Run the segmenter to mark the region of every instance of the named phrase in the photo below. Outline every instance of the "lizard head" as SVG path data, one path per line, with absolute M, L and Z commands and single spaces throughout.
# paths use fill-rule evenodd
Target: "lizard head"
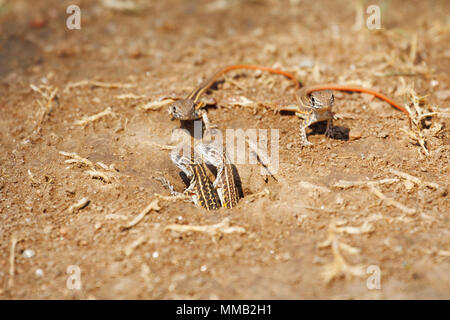
M 194 120 L 198 118 L 197 112 L 196 112 L 195 108 L 195 104 L 193 100 L 189 99 L 182 99 L 184 100 L 180 100 L 176 101 L 169 106 L 168 111 L 169 115 L 172 116 L 172 120 L 176 119 L 183 120 Z
M 334 96 L 331 90 L 325 90 L 321 91 L 316 91 L 311 93 L 310 98 L 310 106 L 315 109 L 323 109 L 330 108 L 333 106 L 334 100 Z

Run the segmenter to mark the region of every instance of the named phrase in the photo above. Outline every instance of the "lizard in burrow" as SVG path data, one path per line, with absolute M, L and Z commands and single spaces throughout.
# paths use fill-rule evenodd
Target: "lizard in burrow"
M 189 158 L 178 153 L 171 153 L 171 159 L 173 163 L 185 173 L 186 177 L 190 179 L 189 187 L 183 192 L 176 192 L 168 180 L 162 177 L 158 179 L 162 182 L 163 186 L 170 190 L 170 193 L 175 197 L 188 194 L 190 195 L 192 200 L 195 204 L 203 207 L 209 211 L 221 208 L 221 203 L 217 191 L 211 182 L 208 176 L 203 162 L 194 155 L 194 160 L 189 159 Z
M 234 175 L 239 174 L 233 170 L 233 165 L 229 159 L 226 151 L 222 144 L 222 141 L 214 140 L 213 142 L 209 141 L 205 143 L 201 143 L 196 146 L 196 152 L 204 158 L 205 162 L 213 166 L 217 171 L 215 180 L 213 183 L 213 187 L 217 190 L 220 200 L 221 206 L 225 208 L 232 208 L 236 206 L 240 198 L 239 192 L 236 185 L 237 177 Z
M 293 80 L 296 88 L 299 89 L 299 83 L 294 75 L 278 69 L 254 65 L 240 64 L 225 67 L 217 72 L 210 78 L 205 81 L 197 87 L 184 99 L 176 101 L 168 107 L 168 111 L 173 119 L 179 119 L 185 121 L 196 120 L 202 118 L 205 125 L 206 133 L 209 137 L 210 129 L 210 125 L 205 110 L 201 109 L 206 105 L 204 101 L 200 100 L 202 94 L 206 92 L 222 75 L 232 70 L 243 69 L 258 70 L 283 75 Z M 234 208 L 239 200 L 239 194 L 235 182 L 236 177 L 231 163 L 225 150 L 216 144 L 209 141 L 209 142 L 198 145 L 193 154 L 199 153 L 203 158 L 217 170 L 216 179 L 213 185 L 214 193 L 217 189 L 220 199 L 220 206 L 227 208 Z M 199 204 L 208 209 L 208 210 L 217 209 L 216 200 L 207 180 L 209 180 L 204 172 L 203 163 L 195 159 L 195 164 L 186 162 L 187 160 L 172 154 L 170 159 L 189 177 L 193 177 L 190 185 L 186 191 L 194 191 L 194 198 L 198 198 L 202 200 Z M 173 189 L 167 182 L 162 181 L 171 191 L 174 195 Z M 207 190 L 208 192 L 202 194 L 201 190 Z M 209 207 L 208 203 L 211 203 L 211 209 Z M 205 199 L 204 195 L 209 196 Z
M 279 107 L 278 111 L 292 111 L 303 120 L 300 125 L 301 143 L 306 146 L 311 145 L 306 136 L 306 128 L 319 121 L 327 121 L 327 128 L 326 135 L 330 134 L 333 117 L 332 107 L 334 103 L 334 96 L 331 90 L 358 92 L 371 94 L 387 102 L 407 115 L 411 125 L 411 120 L 407 111 L 394 101 L 382 94 L 373 90 L 355 86 L 331 84 L 304 87 L 297 96 L 301 106 L 295 103 Z M 297 88 L 300 84 L 293 75 L 283 71 L 259 66 L 243 65 L 232 65 L 221 70 L 208 80 L 198 87 L 185 99 L 177 101 L 169 107 L 169 113 L 174 119 L 187 120 L 194 120 L 202 118 L 208 130 L 209 124 L 205 113 L 201 108 L 205 105 L 199 98 L 220 76 L 229 71 L 237 69 L 251 69 L 268 71 L 274 73 L 282 74 L 293 80 Z M 225 151 L 220 152 L 212 144 L 200 144 L 198 150 L 208 163 L 212 164 L 217 170 L 217 176 L 212 188 L 218 188 L 221 205 L 228 208 L 236 206 L 238 199 L 233 172 Z M 189 176 L 193 179 L 188 190 L 193 189 L 198 193 L 206 188 L 211 197 L 207 198 L 203 197 L 200 204 L 210 210 L 208 201 L 212 203 L 212 209 L 218 209 L 217 201 L 209 181 L 201 182 L 206 175 L 203 168 L 186 163 L 172 157 L 172 161 L 186 173 L 191 172 Z M 309 94 L 309 106 L 303 101 Z M 191 187 L 199 185 L 196 180 L 200 182 L 200 189 Z

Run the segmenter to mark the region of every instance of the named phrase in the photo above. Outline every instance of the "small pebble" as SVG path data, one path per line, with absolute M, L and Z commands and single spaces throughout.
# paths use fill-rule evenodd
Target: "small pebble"
M 43 27 L 47 24 L 47 20 L 45 18 L 41 17 L 35 17 L 30 23 L 30 27 L 34 29 L 38 29 Z
M 302 59 L 298 66 L 301 68 L 312 68 L 314 65 L 314 61 L 312 59 L 304 57 L 306 58 Z
M 349 139 L 352 140 L 356 140 L 361 138 L 362 134 L 362 132 L 360 130 L 356 129 L 352 129 L 351 131 L 350 129 L 349 135 Z
M 26 249 L 23 253 L 23 257 L 28 258 L 30 258 L 34 256 L 35 254 L 34 250 L 30 249 Z
M 403 183 L 407 191 L 408 190 L 412 190 L 410 189 L 414 188 L 414 183 L 408 180 L 405 180 Z
M 44 234 L 50 234 L 53 228 L 52 226 L 45 226 L 43 230 Z
M 440 100 L 447 100 L 450 96 L 450 89 L 448 90 L 443 90 L 435 92 L 435 96 Z
M 205 272 L 207 270 L 207 266 L 206 265 L 202 265 L 204 266 L 201 266 L 200 270 L 201 272 Z
M 68 235 L 67 234 L 68 232 L 68 228 L 66 227 L 62 227 L 59 231 L 62 236 Z
M 336 204 L 341 205 L 344 203 L 344 200 L 340 194 L 337 195 L 335 200 Z
M 156 250 L 154 253 L 153 251 L 152 257 L 156 259 L 157 258 L 159 257 L 159 254 Z
M 139 58 L 142 54 L 141 50 L 139 49 L 141 48 L 135 47 L 133 48 L 128 51 L 128 56 L 131 58 L 135 58 L 133 59 Z
M 378 132 L 377 135 L 378 138 L 383 138 L 383 139 L 388 137 L 389 135 L 390 134 L 386 131 L 380 131 L 382 132 Z
M 39 269 L 36 269 L 35 273 L 36 277 L 40 278 L 40 277 L 44 276 L 42 275 L 44 274 L 42 269 L 38 268 Z

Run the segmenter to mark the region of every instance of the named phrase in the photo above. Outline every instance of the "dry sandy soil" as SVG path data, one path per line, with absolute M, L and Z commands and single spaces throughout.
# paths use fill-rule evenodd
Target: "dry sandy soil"
M 291 0 L 213 1 L 127 1 L 128 8 L 117 8 L 117 1 L 77 1 L 81 9 L 81 30 L 66 29 L 67 7 L 72 1 L 50 0 L 46 1 L 0 0 L 0 299 L 244 299 L 450 299 L 449 146 L 450 1 L 375 1 L 381 9 L 381 30 L 368 30 L 365 24 L 368 2 Z M 346 135 L 326 139 L 321 123 L 308 133 L 312 148 L 302 148 L 299 143 L 298 118 L 293 114 L 273 112 L 279 100 L 293 98 L 294 88 L 284 77 L 245 70 L 228 73 L 208 94 L 218 103 L 208 109 L 209 119 L 221 129 L 240 128 L 280 129 L 279 171 L 272 177 L 261 176 L 259 165 L 237 165 L 245 196 L 236 208 L 209 212 L 189 202 L 158 199 L 159 210 L 151 210 L 134 226 L 123 229 L 160 195 L 170 195 L 156 178 L 164 175 L 180 192 L 185 186 L 164 145 L 172 145 L 171 132 L 181 124 L 170 120 L 165 107 L 144 109 L 168 93 L 182 97 L 219 68 L 234 63 L 249 63 L 277 67 L 293 73 L 305 85 L 329 82 L 349 83 L 374 88 L 410 107 L 417 121 L 410 130 L 405 114 L 366 94 L 336 93 L 337 128 Z M 168 225 L 211 226 L 226 219 L 246 232 L 226 233 L 222 227 L 211 233 L 171 231 Z M 367 268 L 372 265 L 381 270 L 381 289 L 369 290 Z M 81 290 L 72 290 L 70 274 L 70 266 L 78 266 L 81 273 Z M 76 205 L 84 197 L 90 201 L 80 209 Z M 358 185 L 342 186 L 343 181 L 362 182 Z M 417 111 L 432 114 L 418 118 Z M 80 157 L 65 155 L 59 152 L 75 153 Z

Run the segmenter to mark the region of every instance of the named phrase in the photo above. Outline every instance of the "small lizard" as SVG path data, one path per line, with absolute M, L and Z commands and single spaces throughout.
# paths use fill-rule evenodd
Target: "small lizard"
M 198 144 L 196 148 L 198 152 L 205 160 L 205 162 L 210 164 L 215 167 L 217 171 L 216 178 L 213 184 L 217 191 L 221 202 L 222 207 L 229 208 L 236 207 L 239 200 L 239 193 L 235 184 L 236 179 L 231 162 L 228 157 L 226 152 L 222 146 L 213 142 Z
M 198 161 L 198 158 L 194 161 L 189 160 L 187 157 L 179 155 L 180 154 L 171 153 L 171 159 L 175 165 L 183 171 L 190 180 L 190 186 L 182 193 L 176 192 L 169 182 L 163 178 L 159 180 L 168 188 L 173 195 L 177 196 L 185 194 L 191 194 L 193 200 L 196 205 L 200 205 L 208 210 L 217 210 L 222 206 L 216 190 L 208 177 L 203 163 Z
M 358 92 L 370 94 L 383 100 L 403 112 L 408 116 L 409 124 L 411 127 L 411 119 L 408 112 L 396 102 L 384 95 L 376 91 L 369 89 L 356 86 L 341 85 L 335 84 L 321 84 L 302 88 L 297 96 L 300 104 L 291 104 L 279 107 L 277 111 L 291 111 L 296 112 L 296 115 L 304 119 L 300 125 L 300 135 L 302 145 L 307 146 L 313 145 L 307 139 L 306 128 L 315 123 L 327 120 L 327 128 L 325 134 L 329 136 L 331 134 L 333 122 L 333 116 L 332 107 L 334 103 L 334 97 L 332 90 L 339 91 Z M 169 107 L 168 111 L 173 119 L 188 120 L 194 120 L 202 118 L 207 130 L 209 129 L 209 121 L 203 108 L 205 103 L 200 100 L 201 95 L 209 89 L 220 76 L 232 70 L 241 69 L 249 69 L 267 71 L 272 73 L 284 75 L 294 81 L 296 88 L 299 88 L 299 81 L 291 74 L 281 70 L 255 65 L 238 65 L 229 66 L 221 69 L 195 89 L 184 99 L 176 101 Z M 309 95 L 309 101 L 304 101 Z
M 209 127 L 209 122 L 206 113 L 202 108 L 206 105 L 204 102 L 200 100 L 201 95 L 207 91 L 217 80 L 222 75 L 230 71 L 240 69 L 247 69 L 265 71 L 276 74 L 284 75 L 294 81 L 297 90 L 299 87 L 299 83 L 295 76 L 287 72 L 277 69 L 256 65 L 238 64 L 236 65 L 232 65 L 225 67 L 217 72 L 210 78 L 205 81 L 196 88 L 184 99 L 179 100 L 170 105 L 167 112 L 172 116 L 172 119 L 187 120 L 196 120 L 202 118 L 207 128 Z
M 313 145 L 307 139 L 306 128 L 315 123 L 327 120 L 327 128 L 325 134 L 329 136 L 332 130 L 334 113 L 332 111 L 332 107 L 334 103 L 334 96 L 331 90 L 341 91 L 358 92 L 370 94 L 383 100 L 403 112 L 408 116 L 409 124 L 411 127 L 411 119 L 408 112 L 396 102 L 384 95 L 376 91 L 356 86 L 352 86 L 333 84 L 324 84 L 306 87 L 301 89 L 298 98 L 300 105 L 296 104 L 290 104 L 286 106 L 282 106 L 277 109 L 280 111 L 291 111 L 295 112 L 297 116 L 303 119 L 300 125 L 300 135 L 302 145 L 307 146 Z M 305 98 L 309 96 L 309 100 L 305 103 Z

